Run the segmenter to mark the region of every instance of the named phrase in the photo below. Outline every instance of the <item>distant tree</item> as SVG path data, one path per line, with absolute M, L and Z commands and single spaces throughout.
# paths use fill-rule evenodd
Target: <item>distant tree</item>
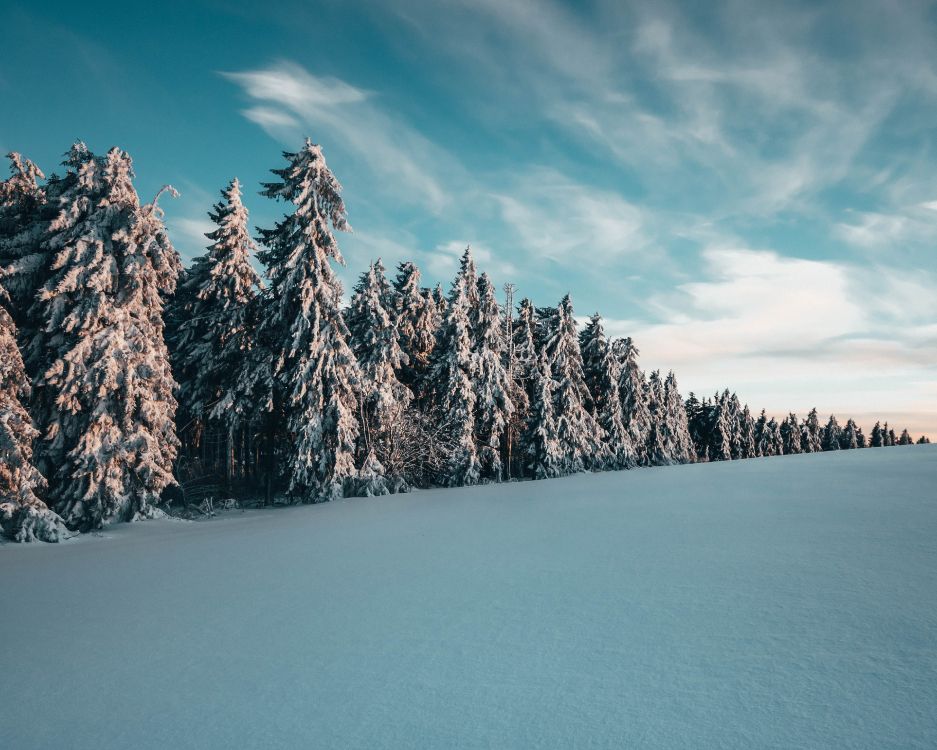
M 880 422 L 877 421 L 873 428 L 870 439 L 870 447 L 883 447 L 885 444 L 885 437 Z
M 802 452 L 809 453 L 820 452 L 822 449 L 822 443 L 823 431 L 819 423 L 818 416 L 816 408 L 812 408 L 807 417 L 804 421 L 801 429 L 802 439 Z
M 784 454 L 798 454 L 802 452 L 802 443 L 801 432 L 796 414 L 795 415 L 792 411 L 782 423 L 780 427 Z
M 910 445 L 914 442 L 909 433 L 907 429 L 904 429 L 901 434 L 897 444 L 902 445 Z
M 930 444 L 930 439 L 926 436 L 922 436 L 918 439 L 917 444 L 921 445 L 926 444 Z
M 859 431 L 854 420 L 850 418 L 840 434 L 840 448 L 845 449 L 855 449 L 859 447 Z
M 554 414 L 553 377 L 546 351 L 541 348 L 536 364 L 531 373 L 531 387 L 532 395 L 527 427 L 522 438 L 522 452 L 525 458 L 525 472 L 537 480 L 559 476 L 564 472 L 563 455 Z
M 639 352 L 630 338 L 618 339 L 612 343 L 612 351 L 619 363 L 619 398 L 622 410 L 622 420 L 636 454 L 636 460 L 638 464 L 646 465 L 648 461 L 646 450 L 651 418 L 648 405 L 645 377 L 637 362 Z
M 830 451 L 841 449 L 842 432 L 835 415 L 831 415 L 823 431 L 821 442 L 822 451 Z

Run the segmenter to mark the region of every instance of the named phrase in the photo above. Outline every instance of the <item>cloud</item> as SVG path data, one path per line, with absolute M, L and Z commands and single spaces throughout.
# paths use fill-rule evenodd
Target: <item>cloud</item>
M 225 77 L 240 86 L 246 97 L 255 104 L 243 111 L 245 117 L 259 125 L 273 137 L 293 147 L 307 134 L 315 140 L 335 145 L 349 161 L 361 165 L 367 174 L 367 179 L 376 183 L 387 198 L 401 203 L 418 205 L 433 212 L 439 212 L 450 200 L 442 175 L 457 172 L 459 168 L 444 151 L 379 104 L 373 94 L 337 78 L 316 76 L 294 62 L 282 61 L 265 68 L 250 71 L 222 73 Z

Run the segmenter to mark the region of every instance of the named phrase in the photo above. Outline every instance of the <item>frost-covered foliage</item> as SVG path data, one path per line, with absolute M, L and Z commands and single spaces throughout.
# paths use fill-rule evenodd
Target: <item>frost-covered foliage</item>
M 585 379 L 576 321 L 570 296 L 566 294 L 545 326 L 544 347 L 550 362 L 554 385 L 554 410 L 561 453 L 560 470 L 562 474 L 601 468 L 608 459 L 609 452 L 605 444 L 606 434 L 591 412 L 592 400 Z
M 531 402 L 526 429 L 522 437 L 522 453 L 524 457 L 524 467 L 528 475 L 536 479 L 541 479 L 559 476 L 563 473 L 563 455 L 554 412 L 553 379 L 549 361 L 545 349 L 541 349 L 530 376 Z
M 787 454 L 798 454 L 802 452 L 802 441 L 798 418 L 792 411 L 781 425 L 781 431 L 784 453 Z
M 801 436 L 802 452 L 807 453 L 813 453 L 822 451 L 823 430 L 820 424 L 816 407 L 809 412 L 801 427 Z
M 31 322 L 28 317 L 36 291 L 40 285 L 48 267 L 48 253 L 40 247 L 44 227 L 48 220 L 46 189 L 38 183 L 45 176 L 34 163 L 14 151 L 6 156 L 10 161 L 11 176 L 0 184 L 0 287 L 7 296 L 8 304 L 17 326 L 23 328 Z
M 416 265 L 410 262 L 404 262 L 399 265 L 393 288 L 393 304 L 391 311 L 396 325 L 400 347 L 407 359 L 400 371 L 400 380 L 411 389 L 415 397 L 422 401 L 426 394 L 426 377 L 439 323 L 436 312 L 436 306 L 432 296 L 420 287 L 421 275 Z
M 650 414 L 647 401 L 645 377 L 637 362 L 639 351 L 629 337 L 613 341 L 613 352 L 619 363 L 619 395 L 622 411 L 622 420 L 629 435 L 636 454 L 638 464 L 647 465 L 646 447 L 650 428 Z
M 6 310 L 0 305 L 0 534 L 19 542 L 41 541 L 57 542 L 69 537 L 68 531 L 61 518 L 47 507 L 39 496 L 47 486 L 45 480 L 32 462 L 32 445 L 38 434 L 24 405 L 29 396 L 29 387 L 22 359 L 16 343 L 14 322 Z M 0 293 L 0 300 L 6 299 Z
M 474 418 L 476 406 L 476 397 L 473 383 L 478 371 L 472 349 L 473 340 L 468 306 L 469 290 L 477 291 L 471 259 L 468 249 L 463 259 L 463 267 L 453 283 L 443 323 L 439 330 L 433 354 L 432 379 L 434 386 L 434 402 L 446 427 L 448 440 L 451 450 L 445 482 L 448 486 L 474 485 L 480 481 L 481 470 L 474 438 Z
M 361 376 L 362 438 L 362 452 L 365 456 L 358 492 L 365 495 L 386 494 L 403 480 L 398 474 L 390 484 L 385 479 L 385 474 L 392 474 L 391 458 L 394 454 L 399 428 L 413 397 L 411 390 L 397 378 L 408 360 L 400 346 L 398 331 L 387 305 L 393 301 L 383 266 L 379 258 L 359 280 L 346 315 L 350 335 L 349 344 L 357 359 Z
M 347 342 L 348 332 L 341 310 L 342 287 L 329 262 L 344 263 L 333 230 L 349 230 L 339 182 L 328 168 L 320 146 L 307 139 L 302 149 L 295 153 L 283 152 L 288 166 L 272 171 L 280 179 L 264 185 L 263 195 L 289 203 L 293 211 L 271 229 L 261 230 L 260 238 L 266 249 L 257 254 L 266 265 L 271 291 L 265 302 L 260 331 L 274 345 L 272 367 L 273 394 L 271 408 L 282 403 L 288 436 L 285 462 L 289 497 L 295 501 L 315 502 L 341 497 L 356 477 L 355 454 L 359 432 L 357 391 L 360 379 L 356 360 Z
M 175 371 L 180 373 L 179 403 L 188 415 L 202 419 L 207 418 L 213 410 L 218 418 L 235 425 L 240 405 L 235 395 L 234 381 L 239 365 L 249 348 L 251 331 L 250 310 L 262 284 L 251 264 L 251 256 L 256 249 L 248 228 L 248 213 L 241 199 L 241 186 L 236 177 L 221 193 L 222 198 L 208 215 L 217 228 L 205 236 L 212 241 L 206 254 L 196 258 L 176 292 L 180 309 L 173 312 L 179 322 L 173 336 L 172 346 Z
M 636 454 L 623 420 L 623 410 L 619 395 L 620 365 L 604 332 L 600 317 L 597 312 L 592 317 L 580 336 L 580 348 L 582 353 L 584 377 L 592 399 L 595 416 L 606 435 L 606 456 L 603 468 L 610 469 L 632 468 L 636 463 Z
M 475 375 L 473 379 L 475 391 L 475 437 L 482 479 L 499 482 L 502 477 L 502 443 L 514 409 L 511 393 L 513 385 L 505 367 L 504 354 L 504 334 L 499 307 L 492 284 L 487 274 L 482 274 L 477 283 L 477 306 L 470 317 L 474 343 Z
M 694 461 L 696 452 L 689 430 L 688 418 L 677 382 L 675 373 L 669 372 L 664 384 L 664 402 L 666 414 L 666 418 L 671 434 L 672 447 L 671 456 L 675 463 L 688 463 Z
M 53 255 L 49 276 L 37 294 L 43 328 L 42 355 L 44 370 L 35 383 L 39 394 L 36 417 L 44 433 L 41 464 L 50 480 L 50 495 L 58 512 L 72 528 L 95 529 L 117 520 L 132 520 L 156 515 L 161 492 L 173 482 L 172 467 L 177 447 L 174 420 L 176 402 L 172 394 L 175 387 L 164 338 L 163 297 L 173 292 L 181 263 L 167 236 L 157 201 L 141 205 L 132 183 L 133 173 L 130 155 L 116 148 L 99 158 L 77 143 L 65 163 L 71 174 L 56 199 L 58 213 L 49 226 L 42 246 Z

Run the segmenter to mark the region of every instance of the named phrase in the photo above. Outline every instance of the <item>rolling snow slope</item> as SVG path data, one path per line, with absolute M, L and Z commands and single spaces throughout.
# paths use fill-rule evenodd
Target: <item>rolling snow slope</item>
M 57 546 L 4 546 L 0 551 L 0 748 L 621 748 L 937 748 L 937 446 L 912 446 L 622 472 L 234 514 L 203 523 L 147 522 Z

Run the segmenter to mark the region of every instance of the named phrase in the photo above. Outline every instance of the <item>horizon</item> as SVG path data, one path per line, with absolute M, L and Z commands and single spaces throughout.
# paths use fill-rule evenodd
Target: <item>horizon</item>
M 937 279 L 933 257 L 937 220 L 932 127 L 937 101 L 937 58 L 934 9 L 910 4 L 892 13 L 884 3 L 832 4 L 816 10 L 802 3 L 736 18 L 730 2 L 701 17 L 686 5 L 596 4 L 584 11 L 556 3 L 460 3 L 445 10 L 420 1 L 400 11 L 365 3 L 281 4 L 256 17 L 244 4 L 203 2 L 172 13 L 124 7 L 121 17 L 146 34 L 127 35 L 115 16 L 51 3 L 38 10 L 13 4 L 0 12 L 0 41 L 8 52 L 0 66 L 0 88 L 11 102 L 30 103 L 0 127 L 0 148 L 22 152 L 50 175 L 72 141 L 81 136 L 96 153 L 116 144 L 133 155 L 142 201 L 170 182 L 183 194 L 163 203 L 171 238 L 187 264 L 207 246 L 208 212 L 231 177 L 240 177 L 252 225 L 270 226 L 282 207 L 257 195 L 258 187 L 307 134 L 322 147 L 344 190 L 354 234 L 339 237 L 348 266 L 340 272 L 346 291 L 371 260 L 417 262 L 428 285 L 449 283 L 466 244 L 498 287 L 510 280 L 538 305 L 554 304 L 568 290 L 581 319 L 599 310 L 610 335 L 633 337 L 645 369 L 675 370 L 683 396 L 730 389 L 757 413 L 806 415 L 810 408 L 856 420 L 868 434 L 876 420 L 937 439 Z M 175 56 L 162 54 L 171 40 Z

